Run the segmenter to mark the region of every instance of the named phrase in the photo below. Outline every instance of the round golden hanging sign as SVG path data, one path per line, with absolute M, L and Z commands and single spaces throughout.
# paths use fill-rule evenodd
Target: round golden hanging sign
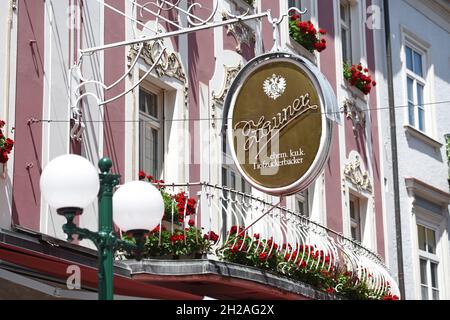
M 329 155 L 331 140 L 332 121 L 325 116 L 324 101 L 337 100 L 331 90 L 323 84 L 324 78 L 317 69 L 298 56 L 286 53 L 269 53 L 253 59 L 242 69 L 232 84 L 225 101 L 225 106 L 228 110 L 227 135 L 232 155 L 236 165 L 242 175 L 253 187 L 272 195 L 289 195 L 304 190 L 313 182 L 321 171 Z

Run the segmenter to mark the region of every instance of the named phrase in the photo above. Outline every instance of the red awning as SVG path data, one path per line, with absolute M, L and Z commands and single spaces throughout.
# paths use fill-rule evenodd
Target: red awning
M 0 260 L 24 268 L 31 270 L 44 276 L 61 280 L 65 282 L 68 277 L 67 270 L 68 266 L 73 265 L 79 266 L 81 271 L 81 286 L 85 288 L 97 289 L 97 269 L 89 266 L 50 255 L 38 252 L 21 247 L 0 242 Z M 114 288 L 115 294 L 126 296 L 145 298 L 158 299 L 187 300 L 200 300 L 204 297 L 196 295 L 138 281 L 122 275 L 115 274 L 114 279 Z

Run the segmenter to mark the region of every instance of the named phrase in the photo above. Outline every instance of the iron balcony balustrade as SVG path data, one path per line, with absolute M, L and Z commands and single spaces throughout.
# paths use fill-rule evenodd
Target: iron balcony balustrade
M 207 257 L 212 260 L 223 260 L 224 254 L 234 246 L 248 251 L 260 248 L 260 252 L 267 252 L 268 256 L 272 254 L 282 254 L 285 258 L 283 262 L 279 262 L 276 268 L 279 273 L 289 276 L 288 267 L 294 265 L 300 268 L 308 268 L 312 271 L 322 270 L 326 271 L 343 270 L 355 276 L 354 287 L 360 286 L 362 282 L 377 295 L 387 294 L 400 296 L 399 289 L 382 259 L 378 254 L 365 247 L 360 243 L 345 236 L 284 207 L 266 202 L 254 196 L 225 187 L 203 183 L 188 183 L 184 184 L 157 184 L 172 196 L 184 191 L 186 199 L 195 198 L 195 215 L 182 216 L 182 221 L 178 227 L 176 223 L 178 210 L 174 204 L 166 215 L 166 219 L 161 221 L 160 228 L 165 227 L 171 235 L 182 232 L 186 235 L 186 230 L 189 226 L 189 220 L 195 221 L 196 228 L 201 228 L 202 234 L 209 234 L 212 230 L 218 237 Z M 235 235 L 243 230 L 241 239 L 247 236 L 252 239 L 250 245 L 241 244 Z M 121 260 L 126 259 L 126 252 L 119 252 L 116 259 Z M 163 242 L 159 233 L 159 245 Z M 340 288 L 336 287 L 333 292 L 339 292 Z M 188 201 L 184 202 L 186 212 Z M 262 217 L 256 224 L 251 224 Z

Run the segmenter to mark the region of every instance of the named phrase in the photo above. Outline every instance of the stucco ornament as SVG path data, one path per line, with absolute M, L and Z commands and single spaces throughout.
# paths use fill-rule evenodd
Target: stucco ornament
M 372 192 L 372 182 L 369 174 L 367 170 L 363 166 L 360 160 L 360 156 L 356 153 L 352 152 L 347 163 L 344 168 L 344 174 L 347 179 L 355 186 L 359 189 L 370 193 Z
M 274 74 L 273 75 L 265 80 L 263 84 L 263 88 L 266 95 L 270 98 L 274 100 L 275 100 L 282 96 L 286 89 L 287 83 L 286 84 L 286 79 L 281 76 Z

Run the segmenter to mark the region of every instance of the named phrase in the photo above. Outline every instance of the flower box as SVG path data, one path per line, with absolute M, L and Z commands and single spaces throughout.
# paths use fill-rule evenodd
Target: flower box
M 376 86 L 376 82 L 372 78 L 369 72 L 368 68 L 364 68 L 361 64 L 355 65 L 351 65 L 344 63 L 343 72 L 344 77 L 349 87 L 357 89 L 365 95 L 369 95 L 372 88 Z
M 289 26 L 289 36 L 311 53 L 317 52 L 321 52 L 326 49 L 327 45 L 326 39 L 322 37 L 326 35 L 326 30 L 322 29 L 317 30 L 311 21 L 300 21 L 300 15 L 296 14 L 290 15 Z
M 289 42 L 288 44 L 291 49 L 296 53 L 301 56 L 307 59 L 311 62 L 317 65 L 317 58 L 315 54 L 310 52 L 303 46 L 294 39 L 291 37 L 289 38 Z

